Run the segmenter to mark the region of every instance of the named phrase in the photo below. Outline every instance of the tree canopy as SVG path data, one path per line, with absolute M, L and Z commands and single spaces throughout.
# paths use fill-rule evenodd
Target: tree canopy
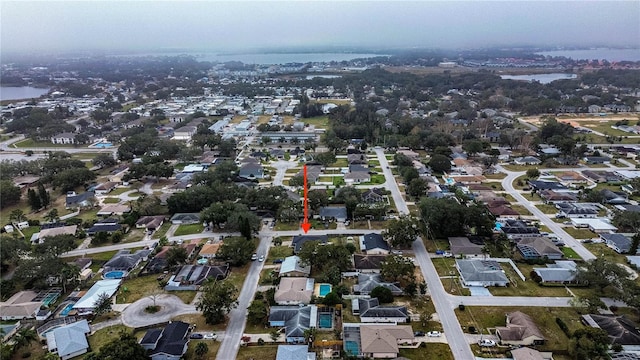
M 206 321 L 209 324 L 218 324 L 224 321 L 224 317 L 229 311 L 237 306 L 236 297 L 238 293 L 238 289 L 231 283 L 227 281 L 208 280 L 201 289 L 202 295 L 199 302 L 196 307 L 198 310 L 202 311 Z

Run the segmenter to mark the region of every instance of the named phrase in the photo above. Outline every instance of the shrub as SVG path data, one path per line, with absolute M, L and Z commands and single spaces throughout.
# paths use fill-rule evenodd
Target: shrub
M 265 344 L 265 341 L 261 338 L 260 338 L 257 340 L 257 344 L 261 346 Z
M 469 333 L 474 334 L 478 331 L 476 329 L 475 326 L 469 326 L 468 329 Z
M 568 327 L 564 321 L 561 318 L 557 317 L 556 317 L 555 321 L 563 332 L 569 337 L 571 337 L 571 334 Z
M 461 304 L 458 306 L 458 308 L 460 311 L 464 311 L 465 309 L 465 305 Z

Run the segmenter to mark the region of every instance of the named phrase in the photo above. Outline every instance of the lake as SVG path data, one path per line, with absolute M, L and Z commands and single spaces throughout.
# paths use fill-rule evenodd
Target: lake
M 260 54 L 207 54 L 197 57 L 197 60 L 202 61 L 222 62 L 235 61 L 239 61 L 246 64 L 276 64 L 297 63 L 343 61 L 347 61 L 359 58 L 368 58 L 380 56 L 389 56 L 387 55 L 374 54 L 366 53 L 264 53 Z
M 578 76 L 576 74 L 556 73 L 550 73 L 548 74 L 544 74 L 522 75 L 501 75 L 501 78 L 507 80 L 532 81 L 537 81 L 543 84 L 547 84 L 551 82 L 556 80 L 567 79 L 574 79 Z
M 605 59 L 608 61 L 640 61 L 640 49 L 620 49 L 598 48 L 596 49 L 574 50 L 563 50 L 542 52 L 536 53 L 546 56 L 562 56 L 576 60 L 586 59 L 591 60 L 596 59 L 601 60 Z
M 50 90 L 47 88 L 38 88 L 26 86 L 21 87 L 0 87 L 0 101 L 9 100 L 16 100 L 38 98 L 43 95 L 47 94 Z

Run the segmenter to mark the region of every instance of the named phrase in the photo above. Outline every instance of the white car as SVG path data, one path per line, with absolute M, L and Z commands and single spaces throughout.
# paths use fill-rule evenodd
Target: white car
M 251 260 L 253 261 L 258 259 L 258 255 L 255 253 L 251 256 Z
M 263 262 L 265 258 L 264 255 L 261 255 L 258 259 L 259 262 Z
M 496 342 L 493 340 L 487 339 L 483 339 L 478 342 L 479 346 L 486 347 L 492 347 L 496 346 Z
M 206 333 L 203 335 L 203 339 L 212 340 L 218 339 L 217 338 L 217 334 L 213 333 Z
M 429 331 L 427 334 L 428 337 L 439 337 L 441 336 L 441 332 L 437 331 Z

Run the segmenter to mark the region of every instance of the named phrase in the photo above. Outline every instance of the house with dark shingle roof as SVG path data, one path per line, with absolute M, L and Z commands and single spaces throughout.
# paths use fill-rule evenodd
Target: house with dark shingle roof
M 83 208 L 91 206 L 96 193 L 88 191 L 80 194 L 77 194 L 74 192 L 67 194 L 65 201 L 65 208 L 68 209 L 79 208 Z
M 131 254 L 129 249 L 122 249 L 117 252 L 111 259 L 104 264 L 103 268 L 103 272 L 106 273 L 112 271 L 124 271 L 128 272 L 134 269 L 141 262 L 146 260 L 148 256 L 151 252 L 151 250 L 138 250 Z
M 615 251 L 620 254 L 629 252 L 631 248 L 632 240 L 626 236 L 622 234 L 616 233 L 603 233 L 605 234 L 600 234 L 600 238 L 604 241 L 606 245 Z
M 546 237 L 528 237 L 520 240 L 516 246 L 519 252 L 523 257 L 525 259 L 541 259 L 558 260 L 563 258 L 563 252 Z
M 606 331 L 613 344 L 618 344 L 628 346 L 640 346 L 640 333 L 638 325 L 633 322 L 625 316 L 610 316 L 604 315 L 590 314 L 582 316 L 582 322 L 589 326 L 602 329 Z
M 386 242 L 381 234 L 373 233 L 360 236 L 360 248 L 363 253 L 367 254 L 371 254 L 384 255 L 389 254 L 390 250 L 390 245 Z
M 386 305 L 380 305 L 379 300 L 376 298 L 362 299 L 364 298 L 356 298 L 352 300 L 352 315 L 360 315 L 361 322 L 366 323 L 402 323 L 407 322 L 409 315 L 406 306 Z
M 368 273 L 379 273 L 380 271 L 381 265 L 386 259 L 388 255 L 369 255 L 353 254 L 354 266 L 355 272 Z
M 467 286 L 480 286 L 484 287 L 493 286 L 507 286 L 509 281 L 501 267 L 500 264 L 492 260 L 468 259 L 456 259 L 456 267 L 460 274 L 462 283 Z
M 347 220 L 347 210 L 345 206 L 328 206 L 320 208 L 319 216 L 323 221 L 328 220 L 334 220 L 339 222 L 343 222 Z
M 200 214 L 198 213 L 175 213 L 170 219 L 171 223 L 175 225 L 188 224 L 195 224 L 200 222 Z
M 188 340 L 189 324 L 181 321 L 173 321 L 166 325 L 164 329 L 149 329 L 139 344 L 149 351 L 149 355 L 152 360 L 178 360 L 187 352 Z
M 260 179 L 264 177 L 264 171 L 262 165 L 258 163 L 244 163 L 239 170 L 239 176 L 246 179 Z
M 367 295 L 376 287 L 381 286 L 386 288 L 390 290 L 394 296 L 398 296 L 403 294 L 403 291 L 397 284 L 393 283 L 385 282 L 382 278 L 380 274 L 368 273 L 360 273 L 358 276 L 358 284 L 354 285 L 353 288 L 354 293 L 362 295 Z
M 309 305 L 305 306 L 273 306 L 270 308 L 270 312 L 268 320 L 271 327 L 276 327 L 280 328 L 284 327 L 285 331 L 284 331 L 287 343 L 305 343 L 305 331 L 316 327 L 318 316 L 317 306 L 313 305 Z
M 302 248 L 303 244 L 310 241 L 318 241 L 322 244 L 326 244 L 328 241 L 328 236 L 326 235 L 298 235 L 293 237 L 292 242 L 292 246 L 294 249 L 294 253 L 298 253 Z
M 556 181 L 530 180 L 528 183 L 532 188 L 538 191 L 545 190 L 567 190 L 566 186 Z

